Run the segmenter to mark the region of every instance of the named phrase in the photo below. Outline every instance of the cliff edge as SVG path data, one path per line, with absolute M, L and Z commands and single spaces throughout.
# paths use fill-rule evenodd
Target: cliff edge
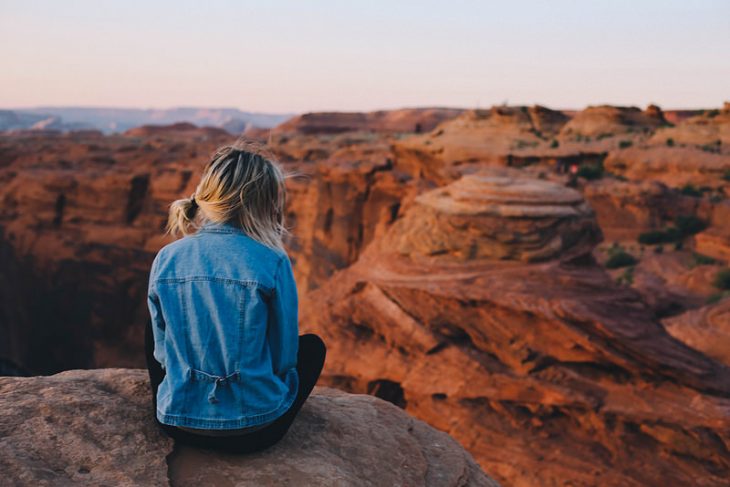
M 411 417 L 391 404 L 371 396 L 349 394 L 326 388 L 317 388 L 305 405 L 285 438 L 269 450 L 251 455 L 234 455 L 176 445 L 155 424 L 152 413 L 147 372 L 139 369 L 69 370 L 55 375 L 23 378 L 0 376 L 0 470 L 11 485 L 160 485 L 273 486 L 296 485 L 339 486 L 498 486 L 481 471 L 470 455 L 450 437 Z

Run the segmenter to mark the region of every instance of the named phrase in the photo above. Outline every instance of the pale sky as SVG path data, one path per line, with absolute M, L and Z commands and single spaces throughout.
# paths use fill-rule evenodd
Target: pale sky
M 556 108 L 576 108 L 603 103 L 644 106 L 654 102 L 666 108 L 717 107 L 730 98 L 730 0 L 524 0 L 484 1 L 452 0 L 282 1 L 102 0 L 0 0 L 0 108 L 60 105 L 166 108 L 177 106 L 233 107 L 245 110 L 281 112 L 332 110 L 367 110 L 416 106 L 488 107 L 494 104 L 542 104 Z

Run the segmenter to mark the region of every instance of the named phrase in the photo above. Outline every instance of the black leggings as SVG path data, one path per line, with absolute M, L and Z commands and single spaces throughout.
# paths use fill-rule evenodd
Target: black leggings
M 275 444 L 285 435 L 305 401 L 310 394 L 316 383 L 323 367 L 326 353 L 326 346 L 319 336 L 312 334 L 299 335 L 299 343 L 297 365 L 299 380 L 299 386 L 295 400 L 290 408 L 281 416 L 263 428 L 242 435 L 228 436 L 206 436 L 184 431 L 174 426 L 161 423 L 156 416 L 157 390 L 165 375 L 165 371 L 153 356 L 154 342 L 151 321 L 148 320 L 145 333 L 145 351 L 152 392 L 153 406 L 153 414 L 158 424 L 167 434 L 178 442 L 197 447 L 221 450 L 233 453 L 250 453 L 262 450 Z

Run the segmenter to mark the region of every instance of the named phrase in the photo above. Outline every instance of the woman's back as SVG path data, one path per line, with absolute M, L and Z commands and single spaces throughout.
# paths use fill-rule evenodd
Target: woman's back
M 297 293 L 290 261 L 286 253 L 271 248 L 249 237 L 239 226 L 222 223 L 207 223 L 196 233 L 168 245 L 159 252 L 151 269 L 148 302 L 153 321 L 156 359 L 165 367 L 166 375 L 157 392 L 157 417 L 164 424 L 207 429 L 232 429 L 259 425 L 275 419 L 288 409 L 296 396 L 298 381 L 296 366 L 298 335 Z

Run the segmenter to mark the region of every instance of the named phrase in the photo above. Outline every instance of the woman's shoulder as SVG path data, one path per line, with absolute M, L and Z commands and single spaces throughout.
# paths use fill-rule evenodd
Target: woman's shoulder
M 290 262 L 287 253 L 283 250 L 272 248 L 243 234 L 235 235 L 203 232 L 189 235 L 169 243 L 159 250 L 153 263 L 153 274 L 155 269 L 159 270 L 157 274 L 181 276 L 190 273 L 222 276 L 227 278 L 256 279 L 268 284 L 272 284 L 283 262 Z

